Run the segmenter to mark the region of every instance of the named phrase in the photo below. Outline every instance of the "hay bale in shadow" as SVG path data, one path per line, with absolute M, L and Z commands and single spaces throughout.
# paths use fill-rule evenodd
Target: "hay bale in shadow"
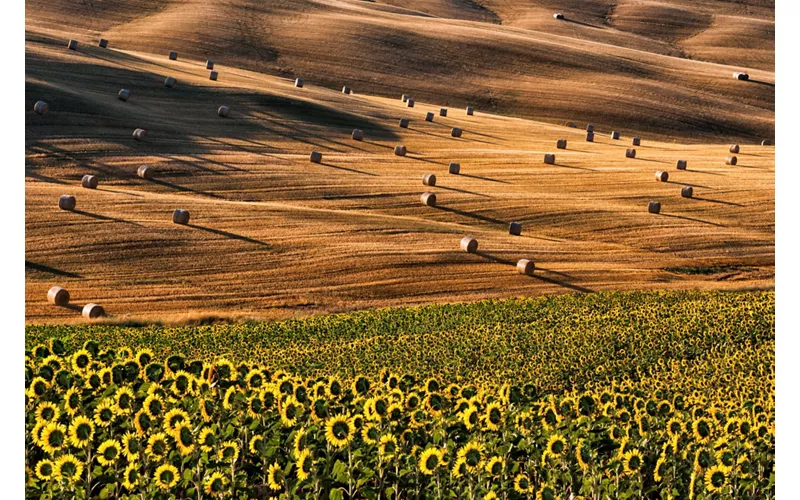
M 68 49 L 71 50 L 77 50 L 78 45 L 78 41 L 73 39 L 68 41 Z
M 517 264 L 516 268 L 519 274 L 527 275 L 530 276 L 534 274 L 535 270 L 535 262 L 529 259 L 520 259 Z
M 102 48 L 107 48 L 108 44 L 108 40 L 103 38 L 100 38 L 98 45 Z
M 154 177 L 155 171 L 153 167 L 146 165 L 141 165 L 137 170 L 137 176 L 143 179 L 150 180 Z
M 462 135 L 462 129 L 457 127 L 453 127 L 451 131 L 451 136 L 456 138 L 460 138 Z
M 772 145 L 772 141 L 768 139 L 765 139 L 761 141 L 761 146 L 770 146 Z
M 466 236 L 461 239 L 460 246 L 462 250 L 468 253 L 475 253 L 478 248 L 478 241 L 472 237 Z
M 172 52 L 169 52 L 169 59 L 172 60 L 177 60 L 178 58 L 178 53 L 174 51 L 170 51 Z
M 296 78 L 295 83 L 295 87 L 298 88 L 303 88 L 304 84 L 304 83 L 303 79 L 299 78 Z
M 509 234 L 518 236 L 521 235 L 521 230 L 522 228 L 521 223 L 517 222 L 511 222 L 509 225 Z
M 209 75 L 209 79 L 213 81 L 217 81 L 218 79 L 218 72 L 216 71 L 210 71 Z
M 739 80 L 748 81 L 749 79 L 749 74 L 742 72 L 734 72 L 733 74 L 733 78 Z
M 134 130 L 133 134 L 133 138 L 138 141 L 143 141 L 147 138 L 148 134 L 147 129 L 138 128 Z
M 636 150 L 631 148 L 627 149 L 625 154 L 626 158 L 635 158 L 636 156 Z
M 427 112 L 426 115 L 425 120 L 429 122 L 433 122 L 434 120 L 434 113 L 432 112 Z
M 738 158 L 735 156 L 730 156 L 726 158 L 726 164 L 735 166 L 738 162 Z
M 426 192 L 421 195 L 420 199 L 423 204 L 427 206 L 435 206 L 436 204 L 436 194 L 431 192 Z
M 403 145 L 396 145 L 394 149 L 394 154 L 397 156 L 405 156 L 407 152 L 407 148 Z
M 455 162 L 450 162 L 448 170 L 450 174 L 456 175 L 460 174 L 460 164 Z
M 611 135 L 611 139 L 615 140 L 619 140 L 620 138 L 620 133 L 616 131 L 612 131 Z
M 586 141 L 589 142 L 594 142 L 594 132 L 589 131 L 589 132 L 586 133 Z
M 87 174 L 82 177 L 81 184 L 83 188 L 92 189 L 96 189 L 98 186 L 98 181 L 97 177 L 93 175 Z
M 474 108 L 469 106 L 467 107 L 466 108 L 466 115 L 471 116 L 474 114 Z
M 655 172 L 655 177 L 657 181 L 662 182 L 667 182 L 669 177 L 669 176 L 668 172 L 664 171 L 659 171 Z
M 410 97 L 409 95 L 405 94 L 404 93 L 401 97 L 401 101 L 404 103 L 406 103 Z
M 49 110 L 49 104 L 44 101 L 37 101 L 34 106 L 34 110 L 37 114 L 42 115 L 46 114 Z
M 685 198 L 692 198 L 693 196 L 693 187 L 691 186 L 683 186 L 681 190 L 681 196 Z
M 354 140 L 359 141 L 363 141 L 364 135 L 363 131 L 359 129 L 354 129 L 351 134 L 351 138 Z
M 206 61 L 206 69 L 209 70 L 213 70 L 214 68 L 214 62 L 210 59 Z
M 586 131 L 589 132 L 594 132 L 595 127 L 594 124 L 590 124 L 592 123 L 588 124 L 587 123 Z
M 676 169 L 681 170 L 686 170 L 687 168 L 687 161 L 685 160 L 677 160 L 676 165 Z
M 351 88 L 344 86 L 342 89 L 342 93 L 345 94 L 351 94 Z
M 661 203 L 658 201 L 650 201 L 648 204 L 648 212 L 654 214 L 659 214 L 661 209 Z
M 105 311 L 102 307 L 94 303 L 86 304 L 82 310 L 82 316 L 87 319 L 95 319 L 101 317 L 105 315 Z
M 173 213 L 172 219 L 175 224 L 185 225 L 189 223 L 190 218 L 190 214 L 188 210 L 182 209 L 175 209 Z
M 423 177 L 422 181 L 423 185 L 431 186 L 435 186 L 436 184 L 436 178 L 435 174 L 425 174 Z
M 316 151 L 312 151 L 310 155 L 310 162 L 315 163 L 321 163 L 322 161 L 322 153 Z
M 121 89 L 118 93 L 118 99 L 123 101 L 127 101 L 128 100 L 130 95 L 130 91 L 127 89 Z
M 224 105 L 219 107 L 218 111 L 218 115 L 221 117 L 228 117 L 230 112 L 230 108 L 227 106 L 225 106 Z
M 74 196 L 65 194 L 60 196 L 58 203 L 58 205 L 61 210 L 70 211 L 74 210 L 76 206 L 76 200 Z
M 549 153 L 544 155 L 544 163 L 547 164 L 555 164 L 555 154 L 554 154 Z
M 557 142 L 556 147 L 557 145 L 557 149 L 566 149 L 567 147 L 567 140 L 565 139 L 558 139 Z
M 410 121 L 406 118 L 401 118 L 399 122 L 399 127 L 404 128 L 408 128 L 409 122 Z
M 635 146 L 640 146 L 640 142 L 641 142 L 639 137 L 633 137 L 632 141 L 632 145 Z
M 554 19 L 559 20 L 564 20 L 565 18 L 565 16 L 561 13 L 554 13 L 553 15 Z
M 414 99 L 410 98 L 406 101 L 408 109 L 409 108 L 413 108 L 415 106 L 415 102 Z
M 69 303 L 70 297 L 69 292 L 65 289 L 59 286 L 53 286 L 48 290 L 47 297 L 50 304 L 63 307 Z
M 738 144 L 734 144 L 729 147 L 729 152 L 731 153 L 738 154 L 740 151 L 740 147 Z
M 167 77 L 164 83 L 165 87 L 169 88 L 173 88 L 176 83 L 177 80 L 173 77 Z
M 447 112 L 448 112 L 447 108 L 440 108 L 439 113 L 440 116 L 443 117 L 447 117 Z

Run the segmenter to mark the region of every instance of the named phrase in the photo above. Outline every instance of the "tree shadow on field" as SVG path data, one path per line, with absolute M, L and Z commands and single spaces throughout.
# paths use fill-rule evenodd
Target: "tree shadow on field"
M 182 192 L 191 193 L 212 198 L 219 199 L 225 199 L 224 197 L 211 193 L 204 191 L 194 189 L 176 184 L 160 179 L 153 178 L 148 181 L 174 190 Z
M 491 198 L 491 196 L 480 193 L 475 192 L 456 188 L 438 185 L 434 186 L 437 188 L 460 193 L 465 194 L 478 196 L 480 197 Z
M 323 162 L 317 163 L 323 166 L 353 173 L 375 177 L 380 176 L 377 174 L 368 172 L 351 168 L 340 166 L 335 165 L 331 163 Z
M 266 243 L 255 239 L 218 229 L 215 229 L 190 223 L 185 225 L 188 227 L 228 238 L 258 245 L 268 249 L 271 246 Z
M 543 272 L 571 279 L 572 277 L 566 274 L 536 266 L 534 274 L 531 277 L 547 283 L 557 285 L 581 293 L 592 293 L 596 291 L 594 290 L 561 280 L 559 280 L 542 275 Z M 475 254 L 485 259 L 495 263 L 516 267 L 517 262 L 492 255 L 484 251 L 476 251 Z
M 75 209 L 71 212 L 81 215 L 103 221 L 120 223 L 133 225 L 136 226 L 142 226 L 135 222 L 117 218 L 94 213 L 89 212 L 77 209 Z
M 73 273 L 59 269 L 55 268 L 42 264 L 35 263 L 27 260 L 25 260 L 25 267 L 26 271 L 30 269 L 31 270 L 47 273 L 51 274 L 55 276 L 71 278 L 83 278 L 80 274 Z
M 663 181 L 664 183 L 684 186 L 686 185 L 691 186 L 695 188 L 699 188 L 703 189 L 714 190 L 715 188 L 707 186 L 699 185 L 694 183 L 686 182 L 679 182 L 668 180 L 667 181 Z
M 445 206 L 435 205 L 433 208 L 452 213 L 462 216 L 471 218 L 485 222 L 501 225 L 507 225 L 507 223 L 501 220 L 464 211 Z
M 691 199 L 708 202 L 727 205 L 729 206 L 744 207 L 745 205 L 737 203 L 713 199 L 698 197 L 694 197 Z
M 565 168 L 581 170 L 586 171 L 590 171 L 594 172 L 596 170 L 590 168 L 575 166 L 568 165 L 560 163 L 555 163 L 551 165 L 553 166 Z
M 670 214 L 661 213 L 661 215 L 665 217 L 669 217 L 684 220 L 694 222 L 710 225 L 718 227 L 727 227 L 725 225 L 704 220 L 685 216 Z

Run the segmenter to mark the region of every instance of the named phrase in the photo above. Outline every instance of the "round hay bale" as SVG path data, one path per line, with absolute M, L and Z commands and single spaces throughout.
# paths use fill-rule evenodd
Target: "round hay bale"
M 172 60 L 177 60 L 178 56 L 177 52 L 173 51 L 169 52 L 169 59 Z
M 206 69 L 209 70 L 213 70 L 214 68 L 214 62 L 210 59 L 206 61 Z
M 102 37 L 99 41 L 99 47 L 103 48 L 107 48 L 108 44 L 108 40 L 103 38 Z
M 655 177 L 657 181 L 662 182 L 667 182 L 669 177 L 669 176 L 668 172 L 664 171 L 659 171 L 655 172 Z
M 218 79 L 218 73 L 219 72 L 211 70 L 209 74 L 209 79 L 213 81 L 217 81 Z
M 69 303 L 70 297 L 69 292 L 65 289 L 59 286 L 54 286 L 49 289 L 47 294 L 48 302 L 53 305 L 60 306 L 65 306 Z
M 406 103 L 410 97 L 409 95 L 405 94 L 404 93 L 401 97 L 401 101 L 404 103 Z
M 681 190 L 681 196 L 685 198 L 692 198 L 693 196 L 693 187 L 691 186 L 683 186 Z
M 549 153 L 548 153 L 544 155 L 544 163 L 547 164 L 551 164 L 551 165 L 555 164 L 555 154 Z
M 98 186 L 98 180 L 96 176 L 87 174 L 83 176 L 81 183 L 83 188 L 92 189 L 96 189 Z
M 577 125 L 573 122 L 569 121 L 565 123 L 565 126 L 571 128 L 577 128 Z
M 409 108 L 413 108 L 415 106 L 415 102 L 414 99 L 410 98 L 406 101 L 408 109 Z
M 227 106 L 223 105 L 218 108 L 218 116 L 223 117 L 228 117 L 230 113 L 230 108 Z
M 171 76 L 166 78 L 164 83 L 165 87 L 169 88 L 173 88 L 176 83 L 177 80 L 173 77 L 172 78 Z
M 594 124 L 590 124 L 592 123 L 588 124 L 587 123 L 586 131 L 589 132 L 594 132 L 595 127 Z
M 734 71 L 733 76 L 734 79 L 746 81 L 749 80 L 749 74 L 742 72 L 735 72 Z
M 141 165 L 137 170 L 137 176 L 143 179 L 150 180 L 154 177 L 155 171 L 153 167 L 146 165 Z
M 394 149 L 394 154 L 397 156 L 405 156 L 407 152 L 407 148 L 403 145 L 396 145 Z
M 633 137 L 632 141 L 632 145 L 635 146 L 640 146 L 640 142 L 641 142 L 639 137 Z
M 189 223 L 190 218 L 190 214 L 188 210 L 182 209 L 175 209 L 173 213 L 172 219 L 175 224 L 185 225 Z
M 620 133 L 616 131 L 612 131 L 611 135 L 611 139 L 615 140 L 619 140 L 620 138 Z
M 43 101 L 37 101 L 34 106 L 34 110 L 37 114 L 42 115 L 46 114 L 49 110 L 49 104 Z
M 734 144 L 729 147 L 729 152 L 731 153 L 738 154 L 740 151 L 740 147 L 738 144 Z
M 685 160 L 677 160 L 676 167 L 679 170 L 686 170 L 687 168 L 687 161 Z
M 450 174 L 456 175 L 460 174 L 460 164 L 455 162 L 451 162 L 449 165 L 449 169 L 448 170 Z
M 408 128 L 409 122 L 410 121 L 406 118 L 401 118 L 399 122 L 399 127 L 404 128 Z
M 558 139 L 557 142 L 556 147 L 557 145 L 557 149 L 566 149 L 567 147 L 567 140 L 565 139 Z
M 562 20 L 565 18 L 563 14 L 561 13 L 557 13 L 553 14 L 553 17 L 558 20 Z
M 589 131 L 589 132 L 586 133 L 586 141 L 589 142 L 593 142 L 594 140 L 594 132 Z
M 433 122 L 434 118 L 434 113 L 432 112 L 427 112 L 426 115 L 425 120 L 429 122 Z
M 77 50 L 78 42 L 78 41 L 73 39 L 68 41 L 68 49 L 71 50 Z
M 738 162 L 738 158 L 735 156 L 730 156 L 726 158 L 726 164 L 735 166 Z
M 358 141 L 362 141 L 364 136 L 363 131 L 359 129 L 354 129 L 351 135 L 352 139 Z
M 511 222 L 509 225 L 509 234 L 518 236 L 521 235 L 521 223 L 517 222 Z
M 310 155 L 310 162 L 315 163 L 321 163 L 322 161 L 322 155 L 321 153 L 316 151 L 312 151 Z
M 118 93 L 118 99 L 123 101 L 127 101 L 129 99 L 130 95 L 130 91 L 127 89 L 121 89 Z
M 467 107 L 466 108 L 466 115 L 471 116 L 474 114 L 474 108 L 470 106 L 469 106 Z
M 82 316 L 87 319 L 93 319 L 101 317 L 105 315 L 105 311 L 102 307 L 94 303 L 86 304 L 82 310 Z
M 527 275 L 530 276 L 534 274 L 535 269 L 535 265 L 534 261 L 527 259 L 520 259 L 517 264 L 516 268 L 519 274 Z
M 468 253 L 475 253 L 478 248 L 478 241 L 474 238 L 468 236 L 464 236 L 460 242 L 460 246 L 462 250 Z
M 134 130 L 133 134 L 133 138 L 138 141 L 142 141 L 146 139 L 148 135 L 148 133 L 146 129 L 138 128 Z
M 435 186 L 436 184 L 436 178 L 435 174 L 425 174 L 423 177 L 422 181 L 423 185 L 431 186 Z
M 661 203 L 658 201 L 650 201 L 648 204 L 648 212 L 654 214 L 659 214 L 661 209 Z
M 345 94 L 351 94 L 352 91 L 351 90 L 349 87 L 344 86 L 342 89 L 342 93 Z
M 60 196 L 58 203 L 59 208 L 63 210 L 70 211 L 74 210 L 76 206 L 76 200 L 74 196 L 65 194 Z
M 457 127 L 453 127 L 451 131 L 451 136 L 456 138 L 460 138 L 462 135 L 462 129 Z
M 431 192 L 426 192 L 421 195 L 420 199 L 423 204 L 427 206 L 435 206 L 436 204 L 436 194 Z
M 770 146 L 772 145 L 772 141 L 768 139 L 765 139 L 761 141 L 761 146 Z
M 626 158 L 635 158 L 636 156 L 636 150 L 631 148 L 627 149 L 625 154 Z
M 304 84 L 304 83 L 303 79 L 299 78 L 296 78 L 295 83 L 295 87 L 299 88 L 303 88 Z
M 440 116 L 443 117 L 447 117 L 447 112 L 448 112 L 447 108 L 440 108 L 439 113 Z

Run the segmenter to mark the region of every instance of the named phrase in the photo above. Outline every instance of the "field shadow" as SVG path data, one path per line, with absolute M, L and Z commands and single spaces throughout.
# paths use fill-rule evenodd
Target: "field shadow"
M 688 221 L 700 223 L 710 225 L 717 227 L 726 227 L 725 225 L 704 220 L 690 217 L 670 214 L 661 213 L 662 216 L 674 218 Z
M 594 172 L 596 170 L 590 168 L 574 166 L 558 163 L 554 163 L 553 166 L 565 168 L 581 170 L 586 171 L 590 171 Z
M 770 87 L 774 88 L 775 86 L 775 84 L 769 82 L 751 79 L 748 80 L 748 81 L 756 84 Z
M 499 183 L 504 184 L 511 184 L 510 182 L 497 179 L 494 179 L 482 176 L 472 174 L 460 173 L 456 175 L 458 175 L 464 177 L 491 182 Z
M 541 275 L 542 271 L 546 273 L 551 274 L 565 278 L 572 279 L 572 277 L 567 274 L 536 266 L 536 270 L 531 277 L 547 283 L 557 285 L 581 293 L 594 293 L 594 290 L 561 280 Z M 475 254 L 485 259 L 495 263 L 507 265 L 515 267 L 517 263 L 514 261 L 495 256 L 484 251 L 476 251 Z
M 83 278 L 83 276 L 79 274 L 73 273 L 59 269 L 25 260 L 25 269 L 28 270 L 28 269 L 32 270 L 51 274 L 55 276 L 73 278 Z
M 688 169 L 688 168 L 684 171 L 688 172 L 697 173 L 708 175 L 710 175 L 723 176 L 724 174 L 717 172 L 703 171 L 705 170 Z
M 157 179 L 153 178 L 148 181 L 180 192 L 192 193 L 197 195 L 204 196 L 216 199 L 224 199 L 224 197 L 211 193 L 204 191 L 198 190 L 166 181 L 162 179 Z
M 252 238 L 221 230 L 189 223 L 185 225 L 188 227 L 231 239 L 241 241 L 258 245 L 267 248 L 271 246 L 264 242 Z
M 470 191 L 462 189 L 444 186 L 438 184 L 434 187 L 450 191 L 459 192 L 459 193 L 473 195 L 487 198 L 491 198 L 491 196 L 480 193 Z
M 567 22 L 578 25 L 601 30 L 604 29 L 603 27 L 576 20 L 564 17 L 561 21 Z
M 77 209 L 75 209 L 71 212 L 81 215 L 99 220 L 110 222 L 114 222 L 133 225 L 136 226 L 142 226 L 135 222 L 129 221 L 122 219 L 89 212 Z
M 746 206 L 745 205 L 733 202 L 729 202 L 720 200 L 706 198 L 698 197 L 693 197 L 693 199 L 697 199 L 696 200 L 708 202 L 720 204 L 731 206 L 742 207 Z
M 363 171 L 351 168 L 340 166 L 325 162 L 321 162 L 317 164 L 327 167 L 335 169 L 369 176 L 376 177 L 379 175 L 372 173 Z
M 679 182 L 669 180 L 665 181 L 661 181 L 668 184 L 682 185 L 681 186 L 687 185 L 690 186 L 697 188 L 707 189 L 710 190 L 714 190 L 715 188 L 707 186 L 700 185 L 688 182 Z
M 452 213 L 462 216 L 471 218 L 485 222 L 501 225 L 507 225 L 506 221 L 503 221 L 489 217 L 476 214 L 445 206 L 435 205 L 433 208 Z

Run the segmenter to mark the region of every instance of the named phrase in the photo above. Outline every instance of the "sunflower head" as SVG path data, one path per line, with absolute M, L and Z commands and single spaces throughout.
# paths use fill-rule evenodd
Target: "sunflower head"
M 177 468 L 171 464 L 163 464 L 156 469 L 154 476 L 154 478 L 159 489 L 165 490 L 169 490 L 177 484 L 179 479 L 179 472 Z
M 101 465 L 108 466 L 113 466 L 118 459 L 121 452 L 120 444 L 115 440 L 110 439 L 103 442 L 98 448 L 96 458 Z
M 328 443 L 335 448 L 341 448 L 345 446 L 353 439 L 355 432 L 354 427 L 350 419 L 344 416 L 335 416 L 330 418 L 326 421 L 325 428 L 326 429 L 325 436 Z
M 221 444 L 218 453 L 218 460 L 228 463 L 234 463 L 238 459 L 239 453 L 239 448 L 238 444 L 234 441 L 226 441 Z
M 55 422 L 50 422 L 43 426 L 40 436 L 40 443 L 43 450 L 52 455 L 66 446 L 67 440 L 66 428 L 62 425 Z
M 283 471 L 280 466 L 276 461 L 269 468 L 267 474 L 267 480 L 269 488 L 274 491 L 279 491 L 282 489 L 284 481 L 284 476 Z
M 723 465 L 719 464 L 712 467 L 707 470 L 704 478 L 705 480 L 706 489 L 710 492 L 723 492 L 728 482 L 728 476 L 730 469 Z
M 69 483 L 73 483 L 80 480 L 83 469 L 83 463 L 71 454 L 63 454 L 56 460 L 53 474 L 55 478 L 67 481 Z
M 314 464 L 312 459 L 310 450 L 305 449 L 298 456 L 296 464 L 298 480 L 302 482 L 308 479 L 312 473 Z
M 527 474 L 523 473 L 519 473 L 514 479 L 514 489 L 517 493 L 522 494 L 529 494 L 533 492 L 533 486 Z
M 564 437 L 558 433 L 554 433 L 549 439 L 547 443 L 546 448 L 548 453 L 554 456 L 558 456 L 562 454 L 566 449 L 566 441 Z
M 429 448 L 422 453 L 419 458 L 418 465 L 421 472 L 426 475 L 432 475 L 442 464 L 443 456 L 443 452 L 435 448 Z
M 623 464 L 624 472 L 629 475 L 635 474 L 639 472 L 642 468 L 643 464 L 643 457 L 641 453 L 637 450 L 631 450 L 624 453 L 623 458 Z
M 203 483 L 204 490 L 207 495 L 214 497 L 223 495 L 226 491 L 228 480 L 226 475 L 219 471 L 215 471 L 208 476 Z

